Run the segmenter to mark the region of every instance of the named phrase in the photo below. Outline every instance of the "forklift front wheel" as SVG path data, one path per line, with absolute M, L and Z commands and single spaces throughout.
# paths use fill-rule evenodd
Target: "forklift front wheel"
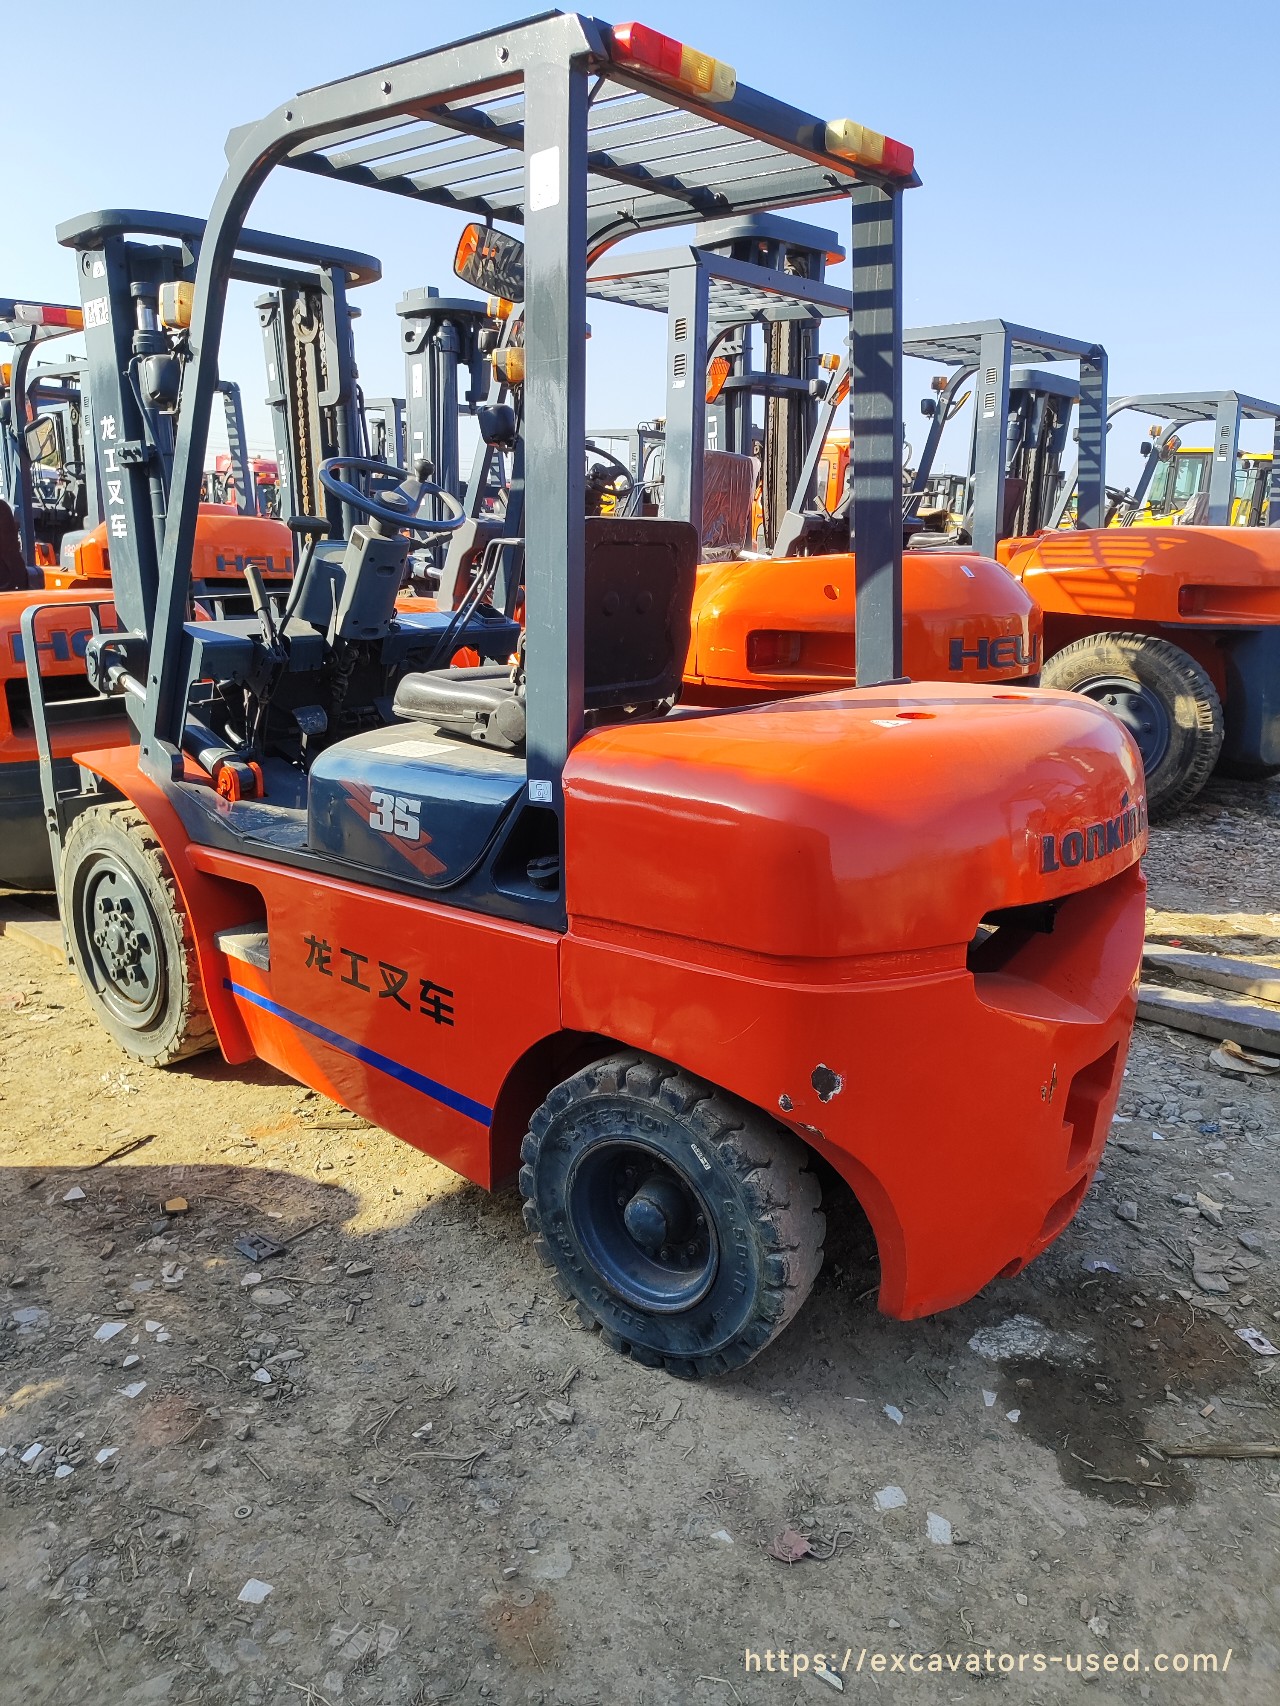
M 127 803 L 92 807 L 74 821 L 65 840 L 61 870 L 60 893 L 78 975 L 95 1016 L 126 1052 L 149 1065 L 165 1066 L 214 1046 L 215 1037 L 205 1004 L 190 930 L 171 869 L 145 819 Z
M 821 1266 L 825 1223 L 817 1180 L 802 1144 L 765 1115 L 663 1061 L 627 1052 L 598 1061 L 555 1088 L 534 1114 L 522 1147 L 520 1179 L 525 1221 L 539 1253 L 586 1325 L 599 1327 L 611 1347 L 641 1363 L 689 1379 L 725 1373 L 750 1361 L 789 1323 L 804 1302 Z
M 1223 711 L 1218 694 L 1204 667 L 1179 647 L 1157 636 L 1122 631 L 1090 635 L 1064 647 L 1045 662 L 1041 677 L 1042 687 L 1076 692 L 1106 706 L 1130 732 L 1142 757 L 1146 777 L 1148 809 L 1152 817 L 1171 814 L 1190 802 L 1201 790 L 1217 763 L 1224 737 Z

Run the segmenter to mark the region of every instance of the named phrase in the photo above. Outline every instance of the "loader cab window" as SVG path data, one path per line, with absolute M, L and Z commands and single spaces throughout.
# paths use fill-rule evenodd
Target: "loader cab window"
M 1207 453 L 1179 452 L 1171 461 L 1160 463 L 1153 476 L 1147 497 L 1147 505 L 1153 515 L 1166 515 L 1176 513 L 1185 508 L 1207 489 L 1210 469 L 1210 459 Z
M 1258 459 L 1238 460 L 1234 479 L 1231 512 L 1231 526 L 1258 526 L 1261 522 L 1270 466 Z

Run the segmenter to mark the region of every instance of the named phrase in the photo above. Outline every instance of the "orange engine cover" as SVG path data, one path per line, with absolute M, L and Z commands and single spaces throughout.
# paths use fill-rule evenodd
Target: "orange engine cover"
M 683 698 L 691 702 L 817 691 L 855 679 L 854 558 L 849 554 L 783 559 L 743 559 L 700 567 Z M 965 549 L 938 549 L 903 553 L 903 669 L 911 680 L 996 683 L 1021 680 L 1041 668 L 1042 616 L 1033 596 L 996 562 Z
M 1140 527 L 1093 530 L 1060 530 L 1000 542 L 997 554 L 1047 613 L 1097 618 L 1103 622 L 1196 623 L 1225 626 L 1280 622 L 1280 531 L 1261 528 Z
M 266 580 L 287 579 L 293 569 L 293 540 L 288 528 L 281 522 L 265 517 L 241 515 L 227 505 L 201 505 L 198 513 L 190 579 L 196 584 L 242 580 L 246 563 L 254 563 Z M 45 571 L 45 586 L 50 589 L 64 590 L 109 584 L 111 574 L 107 528 L 105 522 L 88 533 L 73 547 L 73 565 Z

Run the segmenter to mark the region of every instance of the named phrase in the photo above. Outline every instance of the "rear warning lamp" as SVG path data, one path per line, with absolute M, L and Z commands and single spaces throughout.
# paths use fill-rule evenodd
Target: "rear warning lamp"
M 171 280 L 160 283 L 157 314 L 161 325 L 165 330 L 186 330 L 191 325 L 194 294 L 194 285 L 188 280 Z
M 706 403 L 713 403 L 717 400 L 731 371 L 731 363 L 728 357 L 718 356 L 709 363 L 707 374 Z
M 736 72 L 733 67 L 640 23 L 632 22 L 614 26 L 612 32 L 612 56 L 615 61 L 712 103 L 729 102 L 735 97 L 737 85 Z
M 914 173 L 914 151 L 910 146 L 883 135 L 850 119 L 839 119 L 826 124 L 825 145 L 827 153 L 891 177 L 908 178 Z
M 33 326 L 58 327 L 70 330 L 83 330 L 83 314 L 80 308 L 24 303 L 13 303 L 13 318 L 17 323 Z
M 800 664 L 803 635 L 797 632 L 778 630 L 760 630 L 749 633 L 747 647 L 748 670 L 757 673 L 777 673 L 794 669 Z
M 518 386 L 524 384 L 525 374 L 525 352 L 523 346 L 509 345 L 492 351 L 491 362 L 493 372 L 510 386 Z

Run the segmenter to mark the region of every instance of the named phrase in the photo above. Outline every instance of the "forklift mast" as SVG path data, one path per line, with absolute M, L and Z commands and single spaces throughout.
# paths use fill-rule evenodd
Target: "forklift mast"
M 1077 528 L 1100 528 L 1104 523 L 1107 357 L 1100 345 L 1049 334 L 1000 319 L 908 330 L 902 354 L 954 369 L 934 398 L 924 400 L 931 426 L 908 491 L 909 504 L 918 504 L 931 476 L 944 429 L 956 408 L 961 387 L 973 380 L 975 408 L 969 470 L 972 544 L 978 553 L 992 557 L 1001 538 L 1059 524 L 1068 507 L 1070 482 L 1059 477 L 1073 400 L 1078 400 L 1078 481 Z M 1055 373 L 1015 369 L 1013 363 L 1061 362 L 1077 363 L 1078 383 Z
M 822 319 L 849 321 L 851 294 L 825 282 L 825 264 L 844 255 L 835 233 L 767 214 L 700 224 L 689 247 L 602 260 L 591 270 L 589 294 L 614 302 L 667 311 L 668 325 L 663 514 L 695 522 L 706 543 L 711 534 L 706 513 L 704 450 L 760 457 L 765 536 L 772 542 L 801 485 L 825 387 L 817 348 Z M 764 398 L 763 430 L 754 422 L 754 399 Z M 804 484 L 812 489 L 813 469 Z
M 229 472 L 235 493 L 237 513 L 244 515 L 254 515 L 258 513 L 254 476 L 248 452 L 240 387 L 236 382 L 220 379 L 216 387 L 223 397 L 228 448 Z
M 1078 382 L 1049 370 L 1013 369 L 1009 376 L 1009 400 L 1004 463 L 1005 493 L 1001 529 L 1004 536 L 1023 536 L 1056 525 L 1065 483 L 1063 460 L 1069 438 L 1072 416 L 1081 391 Z
M 75 251 L 80 279 L 94 441 L 99 466 L 116 608 L 126 630 L 149 638 L 153 629 L 181 396 L 193 353 L 185 322 L 205 229 L 203 220 L 159 212 L 122 209 L 88 213 L 58 226 L 58 242 Z M 345 305 L 345 285 L 372 281 L 381 275 L 374 258 L 245 228 L 228 258 L 224 285 L 233 279 L 302 295 L 332 276 Z M 206 403 L 197 453 L 203 470 L 208 415 Z M 161 322 L 161 286 L 170 286 L 167 321 Z M 210 397 L 222 388 L 216 372 L 210 379 Z
M 754 365 L 754 323 L 747 321 L 731 334 L 719 351 L 731 363 L 710 416 L 715 443 L 724 449 L 752 453 L 756 434 L 752 416 L 753 397 L 765 398 L 761 480 L 762 519 L 766 542 L 772 544 L 796 493 L 797 482 L 815 427 L 820 399 L 819 314 L 799 314 L 766 319 L 761 327 L 762 365 Z M 835 233 L 769 215 L 714 223 L 701 229 L 698 241 L 711 252 L 800 280 L 824 285 L 827 265 L 844 260 L 846 254 Z M 808 502 L 809 492 L 799 493 L 801 505 Z
M 432 286 L 409 290 L 395 308 L 401 323 L 400 341 L 405 358 L 405 443 L 412 467 L 425 459 L 431 463 L 430 479 L 457 499 L 462 497 L 458 428 L 460 405 L 473 415 L 488 395 L 489 381 L 483 333 L 493 324 L 487 304 L 477 299 L 445 298 Z M 465 377 L 466 389 L 460 401 L 459 382 Z
M 347 280 L 341 266 L 325 267 L 311 282 L 268 292 L 255 301 L 264 342 L 268 388 L 279 477 L 281 514 L 325 517 L 334 537 L 345 538 L 355 517 L 320 487 L 316 470 L 327 457 L 360 455 L 364 440 L 352 323 L 360 311 L 347 304 Z
M 396 467 L 406 467 L 406 406 L 404 397 L 363 397 L 362 409 L 364 442 L 368 455 Z

